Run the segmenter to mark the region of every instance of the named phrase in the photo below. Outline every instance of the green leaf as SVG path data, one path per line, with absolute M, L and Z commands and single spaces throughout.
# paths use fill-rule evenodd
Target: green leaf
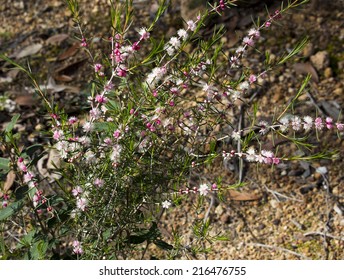
M 109 132 L 111 129 L 111 124 L 104 122 L 98 122 L 100 123 L 95 123 L 94 126 L 95 131 L 102 132 Z
M 12 130 L 14 127 L 20 116 L 20 114 L 15 114 L 12 118 L 10 123 L 6 126 L 5 131 L 8 132 L 12 131 Z
M 156 241 L 152 242 L 160 248 L 164 250 L 172 250 L 174 247 L 166 242 L 162 240 L 154 240 Z
M 7 174 L 9 172 L 10 168 L 10 160 L 6 158 L 0 158 L 0 174 Z
M 40 151 L 43 147 L 43 145 L 39 144 L 35 144 L 30 146 L 25 149 L 24 149 L 23 153 L 27 154 L 31 158 L 32 158 L 34 154 L 38 151 Z
M 16 213 L 22 208 L 24 204 L 24 200 L 19 200 L 0 210 L 0 221 L 4 220 Z
M 36 260 L 41 260 L 45 259 L 47 248 L 48 250 L 48 243 L 44 240 L 38 240 L 37 242 L 33 243 L 33 244 L 30 249 L 31 259 Z
M 28 233 L 28 234 L 23 237 L 17 245 L 17 249 L 24 247 L 30 247 L 35 234 L 36 234 L 36 230 L 33 230 Z

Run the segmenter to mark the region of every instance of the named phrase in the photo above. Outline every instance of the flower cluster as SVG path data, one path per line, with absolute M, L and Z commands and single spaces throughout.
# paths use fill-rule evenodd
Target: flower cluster
M 81 244 L 78 240 L 74 240 L 72 243 L 73 249 L 73 253 L 79 255 L 83 254 L 83 252 L 84 252 Z
M 30 171 L 29 171 L 24 159 L 25 158 L 19 157 L 17 161 L 17 165 L 20 170 L 24 173 L 23 178 L 24 183 L 25 183 L 31 188 L 33 188 L 37 186 L 37 182 L 35 178 L 35 175 Z
M 280 121 L 279 128 L 282 132 L 285 132 L 291 129 L 291 130 L 295 131 L 299 131 L 302 129 L 306 131 L 306 132 L 311 130 L 314 129 L 319 131 L 326 127 L 329 130 L 333 129 L 337 129 L 339 131 L 343 131 L 344 129 L 344 124 L 338 122 L 334 123 L 333 118 L 329 117 L 324 118 L 318 117 L 314 119 L 310 116 L 306 116 L 302 118 L 298 116 L 294 115 L 288 115 L 283 117 Z
M 196 187 L 190 189 L 190 188 L 181 189 L 179 190 L 179 194 L 183 195 L 186 194 L 194 193 L 194 194 L 198 193 L 202 196 L 206 196 L 210 191 L 214 192 L 218 191 L 217 183 L 216 185 L 215 183 L 210 186 L 208 184 L 202 183 L 198 188 Z
M 10 198 L 11 197 L 7 194 L 3 194 L 3 196 L 2 207 L 5 208 L 8 206 L 8 202 Z
M 256 153 L 254 147 L 250 147 L 246 152 L 237 152 L 233 150 L 229 152 L 224 151 L 222 152 L 222 156 L 224 160 L 227 160 L 234 157 L 245 158 L 247 161 L 252 162 L 262 163 L 271 165 L 272 164 L 279 164 L 281 160 L 280 158 L 276 157 L 272 151 L 262 150 L 261 149 L 260 153 Z

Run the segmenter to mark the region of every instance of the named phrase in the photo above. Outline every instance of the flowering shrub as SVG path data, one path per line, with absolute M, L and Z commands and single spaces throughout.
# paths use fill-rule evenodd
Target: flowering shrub
M 20 68 L 28 74 L 46 105 L 51 117 L 51 149 L 57 151 L 59 160 L 54 163 L 54 172 L 58 174 L 51 180 L 42 176 L 35 171 L 35 164 L 41 155 L 33 152 L 34 147 L 19 148 L 11 130 L 19 116 L 15 116 L 0 138 L 9 155 L 9 159 L 2 158 L 3 173 L 7 174 L 11 168 L 18 174 L 21 195 L 11 196 L 4 194 L 0 216 L 1 221 L 7 219 L 20 210 L 30 212 L 31 231 L 19 243 L 18 249 L 26 252 L 26 258 L 60 258 L 111 259 L 143 257 L 151 243 L 167 251 L 170 258 L 176 258 L 185 252 L 178 242 L 170 245 L 164 241 L 158 226 L 163 212 L 179 205 L 181 200 L 193 192 L 201 203 L 207 197 L 220 193 L 228 187 L 201 179 L 197 182 L 191 182 L 190 178 L 194 170 L 222 156 L 224 162 L 237 157 L 240 165 L 244 161 L 276 166 L 285 160 L 300 159 L 261 148 L 261 142 L 268 141 L 267 135 L 284 138 L 298 145 L 307 144 L 299 135 L 326 129 L 340 133 L 343 129 L 344 124 L 327 117 L 294 115 L 292 107 L 302 93 L 310 77 L 306 78 L 299 92 L 281 114 L 270 122 L 256 118 L 258 107 L 253 103 L 255 96 L 250 96 L 252 86 L 256 85 L 274 69 L 299 52 L 306 43 L 303 39 L 292 51 L 272 64 L 267 53 L 265 68 L 258 73 L 240 63 L 249 48 L 254 48 L 260 38 L 261 32 L 268 32 L 271 25 L 280 19 L 284 12 L 301 4 L 306 1 L 293 1 L 267 17 L 266 21 L 250 29 L 237 48 L 229 53 L 224 50 L 220 39 L 226 32 L 223 27 L 213 32 L 212 38 L 205 40 L 199 36 L 206 18 L 214 14 L 220 15 L 233 3 L 221 0 L 209 6 L 209 10 L 193 19 L 186 19 L 185 28 L 180 29 L 170 38 L 154 38 L 158 32 L 156 24 L 167 7 L 162 3 L 151 26 L 142 27 L 133 35 L 129 29 L 133 8 L 129 1 L 125 4 L 113 4 L 111 8 L 112 20 L 111 35 L 103 42 L 110 51 L 94 56 L 91 37 L 85 33 L 80 19 L 77 1 L 67 0 L 69 8 L 72 12 L 75 25 L 79 31 L 80 46 L 88 54 L 95 77 L 89 97 L 89 108 L 85 115 L 69 116 L 50 102 L 29 71 L 4 56 L 3 58 Z M 209 235 L 209 222 L 206 218 L 202 223 L 196 223 L 196 240 L 193 251 L 200 252 L 200 243 L 222 237 Z M 246 107 L 251 124 L 245 128 L 238 117 Z M 242 182 L 242 173 L 234 184 Z M 325 154 L 317 154 L 309 158 L 317 158 Z M 234 77 L 231 73 L 240 73 Z

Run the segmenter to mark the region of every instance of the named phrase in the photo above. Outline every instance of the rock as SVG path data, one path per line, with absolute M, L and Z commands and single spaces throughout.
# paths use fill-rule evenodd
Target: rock
M 304 48 L 302 52 L 302 54 L 303 56 L 308 58 L 309 57 L 313 54 L 314 50 L 314 46 L 311 42 L 307 44 Z
M 222 216 L 220 215 L 224 214 L 225 210 L 224 208 L 221 204 L 219 205 L 215 208 L 215 214 L 217 214 L 218 216 Z
M 270 203 L 272 207 L 273 208 L 275 208 L 279 207 L 279 202 L 277 200 L 273 199 L 269 201 L 271 202 Z
M 332 77 L 333 73 L 332 74 L 332 69 L 329 67 L 328 67 L 324 70 L 324 74 L 325 78 L 329 78 Z
M 187 21 L 190 20 L 195 20 L 197 15 L 201 12 L 205 10 L 206 6 L 206 5 L 208 1 L 204 0 L 180 0 L 180 4 L 181 14 L 182 18 Z
M 341 96 L 343 93 L 343 88 L 336 88 L 333 92 L 333 94 L 337 96 Z
M 319 51 L 314 55 L 310 57 L 310 59 L 315 68 L 319 71 L 324 69 L 329 66 L 329 55 L 327 51 Z
M 339 226 L 344 226 L 344 219 L 342 219 L 339 224 L 341 225 Z
M 225 214 L 221 216 L 220 221 L 225 224 L 229 224 L 231 221 L 231 217 L 229 216 L 231 215 Z

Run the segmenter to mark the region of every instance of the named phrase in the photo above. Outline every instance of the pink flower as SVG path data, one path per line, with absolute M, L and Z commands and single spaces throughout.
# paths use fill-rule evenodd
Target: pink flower
M 253 28 L 249 30 L 248 35 L 251 37 L 253 37 L 257 39 L 260 37 L 260 31 L 256 29 Z
M 27 167 L 24 162 L 19 162 L 19 159 L 17 164 L 18 166 L 18 167 L 21 171 L 26 172 L 28 171 Z
M 99 64 L 95 64 L 94 67 L 95 72 L 97 73 L 102 69 L 102 65 L 98 63 Z
M 121 133 L 121 132 L 118 128 L 113 134 L 114 138 L 118 139 L 120 137 Z
M 98 108 L 94 108 L 90 110 L 90 116 L 95 119 L 97 120 L 98 119 L 101 117 L 102 113 Z
M 62 130 L 55 130 L 53 134 L 53 138 L 56 140 L 60 140 L 60 139 L 64 134 Z
M 24 182 L 27 183 L 31 181 L 34 177 L 34 175 L 30 172 L 28 172 L 24 174 Z
M 97 95 L 95 98 L 96 102 L 100 103 L 101 104 L 107 103 L 108 101 L 108 99 L 103 95 Z
M 325 123 L 326 121 L 326 127 L 329 129 L 333 128 L 333 119 L 329 117 L 326 117 Z
M 109 146 L 112 144 L 112 140 L 111 139 L 107 137 L 107 138 L 104 139 L 104 143 Z
M 80 45 L 82 46 L 80 47 L 87 47 L 87 42 L 85 38 L 83 37 Z
M 319 117 L 317 117 L 314 122 L 315 128 L 321 130 L 324 126 L 324 125 L 321 118 Z
M 76 240 L 75 241 L 74 240 L 72 244 L 73 248 L 73 253 L 76 254 L 80 255 L 83 254 L 83 250 L 80 242 Z
M 139 42 L 134 42 L 132 46 L 132 50 L 137 51 L 140 49 Z
M 72 190 L 73 197 L 74 196 L 76 197 L 83 193 L 83 189 L 79 186 L 78 186 Z
M 255 75 L 251 74 L 249 78 L 249 83 L 251 84 L 257 81 L 257 77 Z
M 78 198 L 77 201 L 77 209 L 78 207 L 81 211 L 85 211 L 87 204 L 87 199 L 83 198 Z
M 113 84 L 110 82 L 109 82 L 104 86 L 104 90 L 107 91 L 111 90 L 113 88 Z
M 336 123 L 336 126 L 339 131 L 340 131 L 344 130 L 344 124 L 342 123 Z
M 94 181 L 94 185 L 98 187 L 102 187 L 104 184 L 104 180 L 99 178 L 96 178 Z
M 68 123 L 71 125 L 75 124 L 78 120 L 77 117 L 73 116 L 68 119 Z
M 141 34 L 140 40 L 146 40 L 150 38 L 150 34 L 147 30 L 146 28 L 141 28 L 139 31 L 140 36 Z
M 253 45 L 254 47 L 254 42 L 252 38 L 250 37 L 244 37 L 243 42 L 244 44 L 252 47 Z
M 127 75 L 128 70 L 127 69 L 125 66 L 120 66 L 117 70 L 117 75 L 120 77 L 126 77 Z

